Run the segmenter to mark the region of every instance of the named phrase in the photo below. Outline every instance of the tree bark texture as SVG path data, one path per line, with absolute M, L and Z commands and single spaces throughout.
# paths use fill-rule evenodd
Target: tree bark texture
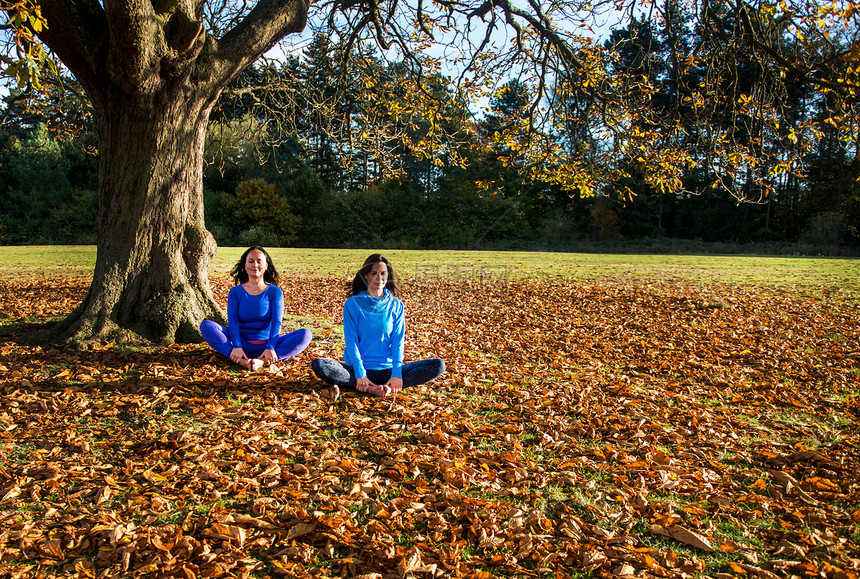
M 205 318 L 224 319 L 209 289 L 208 268 L 217 246 L 204 224 L 202 177 L 205 136 L 210 111 L 225 84 L 285 35 L 303 29 L 307 10 L 307 0 L 260 0 L 245 18 L 218 40 L 208 35 L 201 22 L 203 2 L 199 0 L 39 0 L 49 26 L 40 37 L 73 72 L 91 99 L 100 152 L 100 180 L 97 255 L 92 284 L 82 305 L 57 327 L 52 338 L 81 342 L 95 339 L 130 340 L 141 338 L 159 342 L 199 341 L 198 325 Z
M 210 106 L 191 95 L 181 97 L 164 90 L 152 103 L 141 104 L 133 99 L 113 99 L 105 105 L 106 115 L 98 121 L 101 151 L 98 249 L 93 281 L 75 324 L 66 331 L 66 336 L 81 340 L 96 336 L 109 337 L 128 331 L 151 340 L 170 341 L 195 341 L 199 339 L 197 327 L 203 318 L 221 319 L 221 313 L 209 290 L 208 267 L 217 247 L 204 225 L 202 189 L 203 145 Z M 185 93 L 180 86 L 175 91 Z

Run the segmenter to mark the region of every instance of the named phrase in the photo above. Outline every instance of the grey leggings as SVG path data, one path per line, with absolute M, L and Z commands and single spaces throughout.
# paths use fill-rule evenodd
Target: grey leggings
M 328 383 L 336 385 L 345 390 L 354 390 L 356 386 L 356 380 L 353 367 L 342 362 L 328 358 L 317 358 L 312 361 L 312 370 L 319 378 Z M 437 358 L 431 358 L 407 363 L 402 366 L 402 373 L 403 387 L 411 387 L 426 383 L 441 375 L 445 370 L 444 360 Z M 378 370 L 366 369 L 367 376 L 374 384 L 381 385 L 387 383 L 391 375 L 391 369 L 382 369 Z

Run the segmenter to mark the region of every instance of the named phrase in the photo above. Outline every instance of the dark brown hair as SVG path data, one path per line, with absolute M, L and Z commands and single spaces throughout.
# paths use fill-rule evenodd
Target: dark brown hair
M 233 268 L 230 273 L 233 278 L 236 285 L 243 284 L 249 280 L 249 276 L 245 269 L 245 262 L 250 252 L 254 250 L 258 250 L 262 252 L 266 258 L 267 268 L 263 276 L 265 282 L 275 285 L 279 285 L 279 275 L 269 255 L 264 248 L 257 246 L 252 246 L 245 251 L 237 263 Z
M 389 290 L 392 295 L 396 295 L 400 288 L 399 283 L 396 278 L 393 268 L 389 260 L 381 254 L 376 253 L 369 256 L 365 261 L 362 267 L 356 274 L 349 287 L 349 295 L 353 296 L 368 289 L 367 282 L 365 277 L 377 263 L 383 263 L 387 266 L 388 278 L 385 288 Z

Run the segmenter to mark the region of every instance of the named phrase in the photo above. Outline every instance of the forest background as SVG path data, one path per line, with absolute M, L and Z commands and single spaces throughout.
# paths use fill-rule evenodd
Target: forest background
M 344 71 L 327 37 L 318 34 L 294 55 L 258 63 L 239 76 L 219 99 L 208 130 L 204 181 L 206 225 L 221 246 L 359 247 L 505 249 L 566 249 L 599 242 L 598 247 L 658 248 L 666 242 L 690 248 L 678 240 L 713 242 L 745 244 L 748 250 L 765 253 L 855 254 L 860 241 L 860 163 L 855 140 L 845 140 L 829 122 L 828 102 L 800 86 L 788 88 L 793 109 L 781 119 L 784 127 L 816 125 L 822 137 L 804 156 L 802 172 L 774 172 L 767 197 L 740 182 L 741 196 L 713 187 L 713 178 L 694 168 L 682 169 L 680 192 L 664 192 L 631 167 L 628 181 L 611 184 L 598 191 L 569 190 L 535 176 L 510 137 L 530 114 L 534 88 L 516 78 L 505 79 L 482 107 L 456 99 L 449 79 L 438 73 L 430 82 L 433 91 L 450 92 L 444 123 L 434 123 L 433 130 L 442 130 L 444 151 L 431 156 L 401 144 L 386 151 L 396 163 L 353 150 L 333 134 L 333 113 L 371 132 L 374 119 L 349 103 L 338 84 L 346 75 L 354 85 L 385 82 L 393 87 L 387 109 L 408 108 L 410 95 L 397 92 L 397 76 L 407 76 L 406 66 L 389 63 L 377 54 L 361 54 L 362 67 Z M 0 130 L 0 244 L 94 244 L 98 206 L 98 146 L 88 105 L 74 79 L 60 76 L 44 80 L 44 91 L 36 100 L 13 89 L 3 100 Z M 635 20 L 628 28 L 613 30 L 605 45 L 614 45 L 622 57 L 609 66 L 644 71 L 666 92 L 652 97 L 652 107 L 669 106 L 673 89 L 661 32 Z M 736 89 L 740 97 L 753 83 L 757 71 L 751 63 Z M 417 143 L 425 136 L 430 124 L 418 121 L 406 128 Z M 690 127 L 690 148 L 695 147 L 696 127 Z M 289 123 L 278 123 L 278 117 L 292 117 Z M 317 103 L 327 103 L 327 114 Z

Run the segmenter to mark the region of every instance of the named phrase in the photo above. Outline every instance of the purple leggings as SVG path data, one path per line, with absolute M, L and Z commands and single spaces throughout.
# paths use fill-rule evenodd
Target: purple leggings
M 309 344 L 312 338 L 311 330 L 302 328 L 276 338 L 274 345 L 274 350 L 277 356 L 277 360 L 283 360 L 288 359 L 302 352 Z M 200 332 L 208 345 L 229 359 L 231 352 L 234 347 L 230 340 L 227 330 L 224 326 L 210 320 L 205 320 L 201 323 Z M 242 339 L 242 348 L 246 356 L 250 359 L 258 358 L 266 348 L 266 344 L 251 344 Z

